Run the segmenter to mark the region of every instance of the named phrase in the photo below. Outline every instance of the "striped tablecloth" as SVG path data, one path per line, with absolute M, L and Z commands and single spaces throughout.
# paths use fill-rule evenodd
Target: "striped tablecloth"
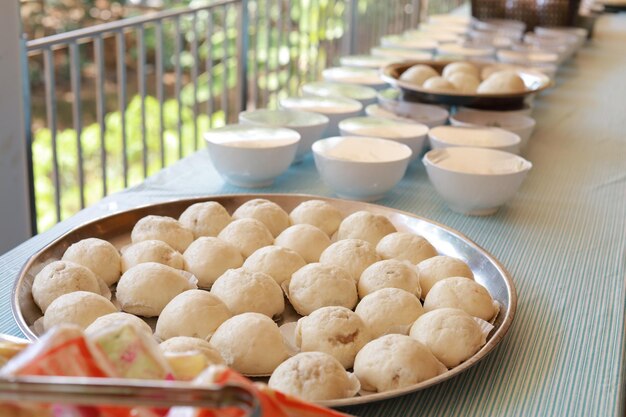
M 624 337 L 626 217 L 626 15 L 605 16 L 598 22 L 596 38 L 562 69 L 555 89 L 537 99 L 534 113 L 538 126 L 525 155 L 535 165 L 515 199 L 492 217 L 466 217 L 449 211 L 429 183 L 420 162 L 411 166 L 404 180 L 380 204 L 418 214 L 455 228 L 475 241 L 501 261 L 513 277 L 519 296 L 517 316 L 507 336 L 496 350 L 478 365 L 461 375 L 430 389 L 392 400 L 348 409 L 351 414 L 366 416 L 581 416 L 622 416 L 624 411 Z M 210 194 L 240 193 L 247 191 L 224 184 L 212 167 L 204 150 L 152 177 L 142 185 L 110 197 L 0 257 L 0 333 L 20 334 L 10 312 L 10 294 L 14 279 L 25 259 L 62 232 L 89 219 L 115 211 L 162 200 Z M 292 168 L 271 187 L 259 192 L 285 192 L 333 195 L 319 180 L 310 157 L 302 164 Z

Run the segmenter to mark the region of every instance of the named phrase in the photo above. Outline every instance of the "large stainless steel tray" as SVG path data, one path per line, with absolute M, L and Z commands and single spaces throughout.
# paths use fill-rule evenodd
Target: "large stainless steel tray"
M 177 218 L 188 205 L 203 201 L 217 201 L 231 212 L 246 201 L 255 198 L 265 198 L 275 202 L 288 211 L 304 201 L 312 199 L 321 199 L 330 202 L 346 215 L 359 210 L 366 210 L 387 216 L 398 230 L 416 233 L 425 237 L 436 247 L 440 254 L 457 257 L 465 261 L 474 272 L 476 281 L 486 287 L 501 307 L 485 346 L 472 357 L 460 365 L 437 377 L 409 387 L 381 393 L 323 402 L 321 404 L 333 407 L 355 405 L 383 400 L 403 395 L 429 387 L 460 374 L 481 360 L 498 345 L 508 330 L 513 320 L 516 308 L 516 294 L 514 285 L 507 271 L 495 258 L 467 237 L 457 231 L 440 224 L 413 214 L 378 205 L 307 195 L 281 194 L 246 194 L 244 195 L 226 195 L 187 199 L 181 199 L 137 208 L 94 220 L 76 228 L 57 239 L 38 252 L 27 261 L 16 280 L 13 291 L 12 306 L 14 316 L 20 328 L 29 339 L 34 340 L 38 337 L 30 328 L 36 320 L 41 317 L 41 313 L 32 298 L 31 289 L 34 277 L 47 263 L 61 258 L 64 251 L 72 244 L 84 238 L 95 237 L 109 240 L 120 245 L 127 237 L 134 224 L 141 218 L 150 214 L 165 215 Z

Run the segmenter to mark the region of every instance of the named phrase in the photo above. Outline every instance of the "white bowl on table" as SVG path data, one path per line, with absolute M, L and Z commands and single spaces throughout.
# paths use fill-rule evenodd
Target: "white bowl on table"
M 300 134 L 301 138 L 297 150 L 294 162 L 301 161 L 304 156 L 311 151 L 311 147 L 314 142 L 322 137 L 328 126 L 329 122 L 328 117 L 318 113 L 293 110 L 284 110 L 258 109 L 257 110 L 247 111 L 239 113 L 239 123 L 245 125 L 274 128 L 281 127 L 294 130 Z
M 521 109 L 507 110 L 491 110 L 474 108 L 461 106 L 458 111 L 471 111 L 483 113 L 508 114 L 520 114 L 528 116 L 532 116 L 533 110 L 533 106 L 526 101 Z
M 387 87 L 389 85 L 382 79 L 378 69 L 351 67 L 333 67 L 322 70 L 322 77 L 324 81 L 345 83 L 362 85 L 379 90 Z
M 312 148 L 317 169 L 323 182 L 341 198 L 364 201 L 374 201 L 380 199 L 396 185 L 403 178 L 412 154 L 411 149 L 406 145 L 393 141 L 377 138 L 347 136 L 322 139 L 314 143 Z
M 383 47 L 398 48 L 421 51 L 431 52 L 431 53 L 435 52 L 438 46 L 438 42 L 434 40 L 430 39 L 411 38 L 399 35 L 390 35 L 381 37 L 381 44 Z
M 496 50 L 493 46 L 471 47 L 467 47 L 457 43 L 451 43 L 449 44 L 445 44 L 438 46 L 437 53 L 438 58 L 445 59 L 448 57 L 455 59 L 472 60 L 489 60 L 494 58 Z
M 366 114 L 375 117 L 392 118 L 387 112 L 391 112 L 396 116 L 412 120 L 426 125 L 430 128 L 446 124 L 450 113 L 442 107 L 435 105 L 405 101 L 400 99 L 400 91 L 396 89 L 391 88 L 380 91 L 377 95 L 379 106 L 366 108 Z
M 491 149 L 479 148 L 456 147 L 452 148 L 435 149 L 427 152 L 423 158 L 423 162 L 429 179 L 437 192 L 452 210 L 463 214 L 480 216 L 493 214 L 515 195 L 532 166 L 530 162 L 519 156 L 506 152 Z
M 449 43 L 455 43 L 463 40 L 463 36 L 452 32 L 440 31 L 423 31 L 419 29 L 415 30 L 411 30 L 404 32 L 403 36 L 408 39 L 424 39 L 429 40 L 436 41 L 439 45 Z
M 460 111 L 450 117 L 451 126 L 472 127 L 470 126 L 493 127 L 500 128 L 514 133 L 520 136 L 520 150 L 524 151 L 537 123 L 533 118 L 519 114 L 493 113 L 486 113 L 470 111 Z
M 308 96 L 331 97 L 343 97 L 359 101 L 364 108 L 368 105 L 372 104 L 376 102 L 377 92 L 373 88 L 362 85 L 354 84 L 320 81 L 307 83 L 301 86 L 301 88 L 303 95 Z
M 284 109 L 308 111 L 322 114 L 329 118 L 329 123 L 327 128 L 322 137 L 336 136 L 339 135 L 338 124 L 343 119 L 360 115 L 363 109 L 363 107 L 360 102 L 347 98 L 333 97 L 306 96 L 308 97 L 290 97 L 279 99 L 279 106 Z
M 376 47 L 372 47 L 370 51 L 373 56 L 379 56 L 392 58 L 394 62 L 411 61 L 426 61 L 431 60 L 433 56 L 432 52 L 420 50 L 416 50 L 403 48 L 393 47 L 380 46 Z
M 340 57 L 340 65 L 344 67 L 370 68 L 375 69 L 379 69 L 384 67 L 392 63 L 396 62 L 394 59 L 387 57 L 368 55 L 349 55 Z
M 417 159 L 423 150 L 429 129 L 426 125 L 417 123 L 410 123 L 402 121 L 373 117 L 358 117 L 346 119 L 339 123 L 339 128 L 342 136 L 356 136 L 373 137 L 391 140 L 407 145 L 411 149 L 412 153 L 411 161 Z
M 574 35 L 578 38 L 577 47 L 579 48 L 584 45 L 587 40 L 589 32 L 587 29 L 580 27 L 553 26 L 544 27 L 538 26 L 534 28 L 534 32 L 541 36 L 548 35 L 556 35 L 565 33 Z
M 520 149 L 521 139 L 519 135 L 503 129 L 488 127 L 481 127 L 439 126 L 430 130 L 428 134 L 430 145 L 432 149 L 436 149 L 450 147 L 475 147 L 486 148 L 504 151 L 516 154 L 520 154 Z
M 300 139 L 300 134 L 294 130 L 283 128 L 267 128 L 239 125 L 228 125 L 223 127 L 210 130 L 204 134 L 210 157 L 216 169 L 227 182 L 240 187 L 253 188 L 263 187 L 271 185 L 278 176 L 288 169 L 295 157 Z

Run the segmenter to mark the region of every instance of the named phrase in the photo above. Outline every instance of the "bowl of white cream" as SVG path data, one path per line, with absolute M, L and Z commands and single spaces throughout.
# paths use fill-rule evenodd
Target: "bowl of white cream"
M 377 95 L 377 91 L 372 88 L 363 85 L 321 81 L 302 84 L 301 90 L 304 96 L 335 97 L 340 97 L 347 98 L 359 101 L 364 108 L 367 106 L 376 102 Z
M 322 70 L 322 77 L 325 81 L 346 83 L 364 85 L 379 90 L 388 87 L 388 84 L 381 77 L 378 69 L 351 67 L 333 67 Z
M 270 128 L 240 125 L 228 125 L 223 127 L 210 130 L 204 134 L 210 157 L 215 168 L 226 181 L 234 185 L 247 188 L 265 187 L 271 185 L 277 177 L 287 170 L 294 160 L 300 139 L 300 134 L 292 129 L 282 128 Z
M 429 179 L 437 192 L 453 211 L 468 215 L 489 215 L 493 214 L 516 194 L 532 166 L 530 162 L 519 156 L 508 152 L 483 148 L 457 147 L 434 149 L 426 153 L 422 159 Z
M 516 154 L 520 154 L 521 137 L 517 134 L 506 130 L 494 127 L 454 126 L 439 126 L 430 130 L 428 135 L 431 148 L 434 149 L 450 147 L 474 147 L 487 148 L 510 152 Z
M 329 120 L 328 126 L 322 137 L 336 136 L 339 134 L 338 123 L 345 118 L 359 116 L 363 110 L 363 106 L 359 101 L 343 97 L 332 97 L 306 96 L 304 97 L 287 97 L 279 100 L 279 105 L 282 109 L 306 111 L 318 113 L 325 115 Z
M 341 198 L 364 201 L 377 201 L 386 194 L 403 178 L 412 154 L 411 150 L 408 146 L 394 141 L 370 137 L 347 136 L 322 139 L 314 143 L 312 147 L 316 167 L 323 182 Z

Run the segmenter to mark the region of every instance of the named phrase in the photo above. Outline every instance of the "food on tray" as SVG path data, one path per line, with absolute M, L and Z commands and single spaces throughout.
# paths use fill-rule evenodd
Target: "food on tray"
M 396 229 L 387 217 L 366 211 L 358 211 L 345 218 L 341 223 L 338 229 L 336 238 L 337 240 L 350 239 L 358 239 L 366 241 L 375 246 L 383 237 L 392 233 L 396 232 Z
M 265 199 L 253 199 L 246 202 L 236 209 L 233 214 L 233 219 L 253 218 L 262 222 L 268 229 L 274 237 L 278 236 L 281 232 L 291 225 L 289 215 L 280 206 L 275 203 Z
M 321 254 L 326 248 L 330 246 L 331 241 L 327 234 L 317 227 L 307 224 L 298 224 L 290 227 L 283 231 L 275 240 L 276 245 L 290 249 L 300 254 L 307 263 L 318 262 Z
M 0 368 L 4 366 L 7 362 L 17 355 L 29 346 L 29 343 L 24 343 L 13 341 L 0 340 Z
M 480 83 L 480 79 L 477 77 L 471 74 L 461 72 L 457 72 L 450 75 L 447 79 L 455 88 L 459 93 L 466 94 L 475 94 Z
M 319 263 L 311 263 L 295 272 L 288 283 L 288 296 L 289 300 L 297 312 L 302 315 L 307 315 L 322 307 L 331 306 L 342 306 L 350 309 L 354 308 L 358 301 L 356 283 L 350 274 L 344 268 L 334 265 L 326 265 Z
M 225 363 L 219 352 L 205 340 L 192 337 L 178 336 L 169 339 L 161 343 L 159 347 L 177 380 L 190 380 L 196 377 L 211 365 L 222 365 Z
M 217 328 L 232 315 L 227 306 L 215 295 L 203 290 L 190 290 L 182 293 L 173 298 L 164 308 L 158 318 L 155 330 L 155 336 L 162 341 L 178 336 L 186 336 L 208 340 Z
M 47 308 L 43 320 L 43 326 L 46 331 L 57 325 L 62 324 L 73 324 L 78 326 L 82 329 L 86 328 L 99 317 L 118 311 L 117 308 L 106 298 L 98 294 L 92 292 L 82 291 L 77 291 L 62 295 L 54 300 Z
M 73 244 L 67 249 L 63 255 L 62 260 L 76 263 L 84 266 L 91 270 L 94 274 L 105 282 L 109 286 L 115 284 L 119 279 L 121 275 L 121 260 L 120 255 L 116 248 L 110 242 L 96 238 L 87 238 Z
M 456 308 L 463 310 L 469 314 L 487 321 L 491 320 L 497 313 L 499 309 L 498 305 L 493 299 L 485 287 L 472 280 L 462 277 L 451 277 L 437 282 L 431 289 L 425 298 L 424 305 L 425 310 L 429 311 L 445 307 Z
M 368 242 L 358 239 L 346 239 L 337 241 L 328 247 L 320 256 L 320 263 L 324 264 L 340 266 L 347 270 L 356 282 L 366 268 L 381 259 L 376 252 L 374 246 Z
M 234 314 L 241 314 L 247 312 L 254 312 L 263 314 L 271 318 L 282 313 L 285 306 L 283 293 L 280 287 L 272 277 L 264 273 L 249 271 L 243 268 L 228 270 L 216 280 L 211 289 L 211 293 L 224 302 L 230 311 Z
M 433 257 L 437 255 L 437 250 L 423 237 L 412 233 L 402 232 L 397 232 L 386 236 L 380 241 L 376 247 L 377 253 L 384 259 L 389 259 L 406 260 L 413 264 L 417 264 L 426 259 Z
M 453 62 L 446 65 L 443 70 L 441 75 L 448 80 L 452 74 L 458 73 L 462 73 L 472 75 L 479 80 L 480 76 L 480 72 L 478 68 L 473 64 L 469 62 L 463 61 L 458 62 Z
M 277 246 L 266 246 L 255 251 L 251 256 L 247 258 L 243 265 L 244 268 L 250 271 L 264 273 L 270 276 L 279 284 L 291 278 L 292 274 L 306 265 L 306 261 L 295 251 L 285 247 Z
M 322 352 L 302 352 L 288 359 L 277 367 L 268 382 L 270 388 L 311 401 L 319 401 L 345 398 L 354 396 L 358 390 L 360 385 L 357 379 L 347 372 L 339 361 L 332 356 Z
M 219 327 L 211 338 L 210 344 L 219 351 L 226 364 L 238 371 L 248 375 L 270 375 L 276 367 L 290 356 L 282 336 L 275 322 L 265 315 L 257 313 L 243 313 L 227 320 Z
M 446 371 L 446 367 L 440 362 L 436 358 L 426 346 L 408 336 L 396 334 L 389 334 L 369 342 L 357 355 L 354 364 L 354 372 L 361 382 L 362 389 L 375 392 L 383 392 L 413 385 L 434 377 Z
M 438 77 L 433 77 L 426 80 L 422 86 L 426 90 L 431 92 L 444 93 L 455 93 L 456 89 L 454 85 L 449 81 L 441 76 L 436 76 Z
M 360 301 L 355 310 L 355 313 L 360 316 L 365 323 L 369 330 L 372 338 L 377 338 L 383 335 L 392 333 L 407 334 L 411 326 L 424 312 L 423 308 L 419 300 L 414 294 L 398 288 L 383 288 L 367 295 Z
M 397 288 L 402 289 L 410 293 L 419 298 L 421 294 L 418 274 L 413 266 L 407 262 L 394 259 L 389 259 L 376 262 L 364 270 L 358 281 L 358 289 L 359 297 L 363 298 L 369 294 L 384 288 Z
M 233 245 L 225 241 L 215 237 L 200 237 L 191 244 L 183 254 L 185 270 L 193 274 L 198 280 L 198 286 L 201 288 L 210 288 L 218 277 L 229 269 L 238 268 L 242 266 L 244 260 L 239 249 Z
M 347 369 L 353 366 L 355 356 L 371 338 L 368 330 L 362 319 L 355 313 L 348 308 L 336 306 L 319 308 L 307 316 L 300 318 L 297 323 L 295 337 L 296 346 L 303 352 L 316 351 L 322 352 L 332 355 Z
M 419 86 L 422 86 L 426 80 L 430 78 L 439 76 L 439 74 L 431 67 L 427 65 L 419 64 L 411 67 L 404 71 L 400 76 L 400 80 Z
M 261 222 L 255 219 L 249 218 L 235 220 L 229 224 L 218 234 L 218 238 L 236 247 L 246 259 L 249 256 L 261 247 L 272 245 L 274 240 L 273 236 L 266 226 Z
M 337 230 L 343 218 L 343 216 L 340 211 L 329 203 L 321 200 L 308 200 L 300 204 L 291 211 L 290 218 L 293 224 L 310 224 L 319 228 L 329 236 L 332 236 Z
M 56 299 L 62 295 L 76 291 L 86 291 L 105 296 L 106 298 L 110 298 L 111 294 L 105 284 L 101 284 L 95 274 L 87 268 L 81 265 L 67 261 L 54 261 L 44 268 L 35 276 L 32 287 L 32 292 L 33 298 L 38 307 L 45 313 L 50 304 Z
M 148 317 L 158 316 L 166 305 L 179 294 L 188 290 L 197 288 L 197 279 L 188 273 L 157 263 L 149 262 L 134 266 L 124 273 L 117 284 L 116 297 L 123 311 L 141 316 Z
M 410 336 L 428 347 L 438 360 L 451 369 L 474 355 L 486 342 L 486 334 L 482 331 L 481 327 L 474 318 L 462 310 L 451 308 L 442 308 L 425 313 L 414 322 L 410 330 Z
M 122 249 L 121 263 L 122 265 L 122 272 L 125 272 L 132 267 L 141 263 L 154 262 L 166 265 L 176 269 L 183 269 L 184 263 L 182 254 L 175 250 L 165 242 L 157 240 L 145 240 L 131 245 Z
M 459 259 L 447 256 L 433 256 L 417 264 L 417 269 L 419 276 L 420 284 L 422 291 L 422 298 L 426 297 L 433 285 L 437 282 L 446 278 L 455 277 L 465 277 L 473 280 L 473 275 L 472 271 L 467 264 Z
M 161 240 L 168 244 L 174 249 L 181 253 L 193 242 L 194 236 L 192 231 L 183 227 L 179 221 L 170 217 L 153 215 L 149 215 L 139 220 L 132 229 L 131 236 L 131 241 L 134 243 L 147 240 Z
M 479 85 L 477 91 L 479 93 L 520 93 L 526 91 L 526 88 L 524 82 L 517 72 L 508 70 L 510 71 L 502 71 L 494 72 Z
M 220 204 L 215 201 L 204 202 L 196 203 L 188 207 L 179 217 L 179 222 L 186 228 L 192 231 L 196 239 L 203 236 L 212 237 L 217 236 L 222 229 L 231 222 L 231 217 L 227 210 Z
M 123 312 L 116 312 L 108 314 L 99 317 L 88 326 L 85 330 L 85 335 L 90 336 L 104 329 L 113 326 L 132 325 L 137 327 L 140 331 L 144 332 L 147 336 L 151 337 L 153 336 L 153 332 L 151 328 L 146 322 L 135 315 Z

